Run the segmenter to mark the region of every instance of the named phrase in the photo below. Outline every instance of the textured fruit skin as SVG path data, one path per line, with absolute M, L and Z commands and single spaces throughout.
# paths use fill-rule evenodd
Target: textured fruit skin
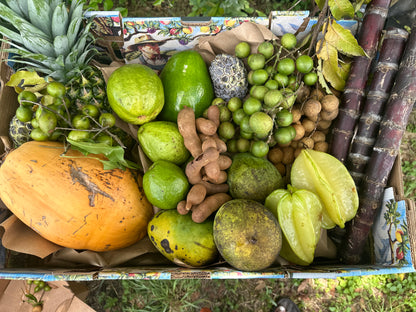
M 143 177 L 143 188 L 146 196 L 152 204 L 161 209 L 175 209 L 179 201 L 184 200 L 189 189 L 189 182 L 183 170 L 178 166 L 170 162 L 162 160 L 155 161 L 146 172 Z
M 122 248 L 133 244 L 145 236 L 148 223 L 153 215 L 153 208 L 146 198 L 141 186 L 142 178 L 133 171 L 129 170 L 103 170 L 103 165 L 99 160 L 85 157 L 77 151 L 69 150 L 66 155 L 75 157 L 60 157 L 65 148 L 62 143 L 29 141 L 7 155 L 6 159 L 0 168 L 0 198 L 15 215 L 19 219 L 46 239 L 60 246 L 77 249 L 86 249 L 94 251 L 107 251 Z
M 240 199 L 234 199 L 221 206 L 215 216 L 214 223 L 214 240 L 219 251 L 223 258 L 232 266 L 237 269 L 245 271 L 258 271 L 266 268 L 272 265 L 279 253 L 282 245 L 282 233 L 279 225 L 273 214 L 264 206 L 258 202 L 252 200 Z
M 283 187 L 283 180 L 280 174 L 273 164 L 266 159 L 254 156 L 249 153 L 239 153 L 234 156 L 232 164 L 228 171 L 228 178 L 227 182 L 230 188 L 230 195 L 235 199 L 251 199 L 263 203 L 267 196 L 276 189 Z
M 148 225 L 148 235 L 154 245 L 166 258 L 180 266 L 201 267 L 213 263 L 218 258 L 218 251 L 214 242 L 213 233 L 213 219 L 210 218 L 201 223 L 196 223 L 192 221 L 191 214 L 182 215 L 175 210 L 163 210 L 157 213 Z
M 109 103 L 114 112 L 122 119 L 130 124 L 140 125 L 155 119 L 162 109 L 165 102 L 162 82 L 157 74 L 150 68 L 141 64 L 125 64 L 114 71 L 110 76 L 107 83 L 107 95 Z
M 206 63 L 198 52 L 191 50 L 186 50 L 174 54 L 168 61 L 162 70 L 160 76 L 163 84 L 165 95 L 165 104 L 158 118 L 162 120 L 176 122 L 178 113 L 183 107 L 187 106 L 193 108 L 195 112 L 196 118 L 202 116 L 203 112 L 210 106 L 214 96 L 214 91 Z
M 151 121 L 141 126 L 138 130 L 138 139 L 141 147 L 148 158 L 153 162 L 160 160 L 164 160 L 172 162 L 175 164 L 180 165 L 184 163 L 189 157 L 189 152 L 185 147 L 183 138 L 179 131 L 176 123 L 167 121 Z

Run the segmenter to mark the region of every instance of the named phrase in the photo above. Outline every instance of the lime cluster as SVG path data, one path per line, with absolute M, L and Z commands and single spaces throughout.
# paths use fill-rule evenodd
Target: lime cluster
M 263 157 L 267 155 L 271 147 L 277 144 L 282 145 L 287 145 L 296 137 L 296 131 L 292 125 L 293 117 L 291 110 L 297 98 L 298 89 L 302 86 L 314 85 L 317 81 L 317 75 L 314 69 L 314 62 L 312 58 L 296 49 L 297 41 L 293 34 L 285 34 L 278 40 L 264 41 L 257 47 L 257 51 L 253 54 L 251 45 L 246 42 L 240 42 L 235 47 L 235 55 L 246 62 L 249 70 L 247 76 L 249 87 L 249 92 L 243 100 L 237 97 L 231 98 L 226 102 L 219 98 L 214 99 L 212 104 L 221 106 L 221 123 L 218 130 L 218 134 L 227 143 L 229 152 L 249 152 L 258 157 Z
M 50 82 L 44 89 L 34 92 L 28 90 L 24 90 L 18 94 L 18 100 L 19 106 L 16 110 L 16 117 L 19 121 L 31 124 L 33 129 L 30 132 L 30 138 L 37 141 L 55 141 L 69 139 L 76 141 L 87 141 L 102 142 L 110 146 L 113 145 L 113 139 L 111 135 L 104 130 L 114 127 L 116 119 L 113 114 L 103 111 L 98 107 L 92 104 L 88 104 L 78 108 L 75 104 L 71 104 L 66 94 L 66 88 L 61 82 Z
M 36 293 L 43 290 L 44 291 L 50 291 L 51 289 L 51 287 L 45 282 L 41 280 L 27 280 L 27 284 L 30 285 L 34 285 L 34 290 L 32 290 Z

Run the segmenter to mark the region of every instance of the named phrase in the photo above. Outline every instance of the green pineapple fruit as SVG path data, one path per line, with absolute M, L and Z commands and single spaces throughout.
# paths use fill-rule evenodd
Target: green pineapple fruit
M 67 89 L 67 95 L 80 111 L 85 104 L 95 104 L 100 110 L 109 111 L 105 89 L 105 82 L 101 72 L 95 67 L 89 64 L 96 52 L 92 45 L 94 39 L 89 30 L 93 21 L 84 17 L 83 0 L 73 0 L 68 7 L 64 0 L 5 0 L 0 3 L 0 17 L 5 23 L 0 24 L 0 32 L 8 41 L 11 47 L 6 51 L 14 55 L 13 61 L 24 65 L 26 70 L 33 70 L 64 84 Z

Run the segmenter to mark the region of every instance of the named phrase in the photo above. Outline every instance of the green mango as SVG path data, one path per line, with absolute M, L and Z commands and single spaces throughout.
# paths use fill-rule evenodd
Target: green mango
M 163 160 L 171 162 L 177 165 L 181 165 L 189 158 L 190 154 L 184 144 L 184 140 L 178 129 L 177 123 L 165 121 L 151 121 L 141 126 L 138 130 L 138 137 L 139 143 L 143 151 L 152 162 L 155 162 L 159 160 Z
M 179 111 L 186 106 L 190 107 L 194 110 L 196 118 L 201 117 L 204 111 L 210 106 L 214 96 L 214 90 L 208 68 L 203 58 L 197 51 L 191 50 L 187 50 L 175 53 L 168 61 L 162 70 L 160 76 L 164 87 L 165 103 L 157 119 L 176 122 Z
M 212 263 L 217 259 L 219 254 L 214 241 L 213 232 L 213 219 L 210 218 L 201 223 L 195 223 L 192 219 L 191 214 L 182 215 L 178 213 L 176 209 L 159 211 L 148 224 L 148 236 L 158 251 L 171 261 L 178 265 L 188 267 L 201 267 Z

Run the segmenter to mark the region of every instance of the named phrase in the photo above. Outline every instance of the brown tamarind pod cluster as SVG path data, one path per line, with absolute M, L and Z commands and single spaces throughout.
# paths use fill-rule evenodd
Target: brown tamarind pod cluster
M 328 136 L 332 123 L 338 115 L 340 101 L 338 96 L 334 94 L 328 94 L 318 88 L 312 89 L 304 85 L 298 95 L 296 101 L 291 110 L 293 119 L 292 124 L 296 132 L 294 139 L 289 143 L 285 145 L 276 145 L 268 151 L 268 158 L 275 166 L 284 178 L 290 171 L 291 165 L 303 149 L 313 149 L 318 151 L 327 152 L 329 147 L 328 140 Z
M 227 194 L 229 188 L 227 183 L 227 174 L 226 170 L 232 165 L 232 159 L 224 154 L 227 150 L 227 145 L 217 136 L 217 130 L 220 124 L 220 111 L 218 106 L 213 105 L 208 108 L 207 117 L 195 118 L 195 114 L 192 108 L 184 107 L 178 114 L 177 122 L 179 131 L 184 139 L 184 144 L 194 159 L 186 165 L 185 172 L 189 182 L 192 186 L 188 192 L 186 199 L 178 203 L 177 209 L 180 214 L 186 214 L 192 211 L 192 218 L 194 222 L 200 223 L 204 221 L 227 201 L 231 200 L 231 196 Z

